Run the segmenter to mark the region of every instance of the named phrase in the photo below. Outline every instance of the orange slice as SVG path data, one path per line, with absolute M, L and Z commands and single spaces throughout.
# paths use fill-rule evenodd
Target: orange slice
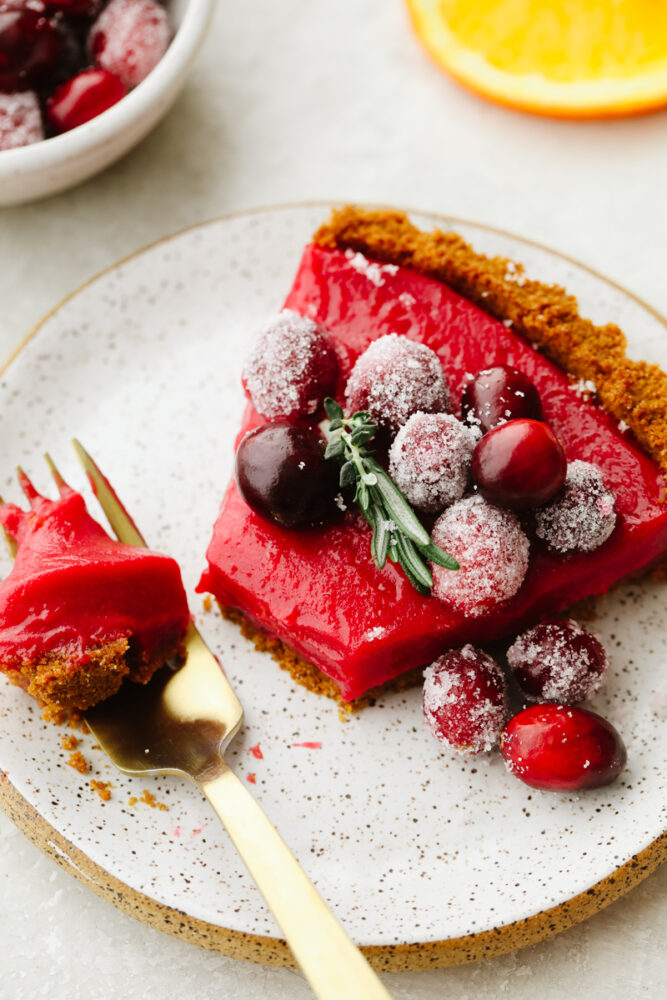
M 437 63 L 465 85 L 493 100 L 532 112 L 565 117 L 591 117 L 624 115 L 667 106 L 667 2 L 663 0 L 473 0 L 406 0 L 418 35 Z

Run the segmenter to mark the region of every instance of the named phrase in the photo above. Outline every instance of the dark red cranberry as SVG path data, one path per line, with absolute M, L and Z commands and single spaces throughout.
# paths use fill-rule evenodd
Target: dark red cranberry
M 625 768 L 627 757 L 626 750 L 620 735 L 608 721 L 596 714 L 577 707 L 549 704 L 528 707 L 511 719 L 501 736 L 501 750 L 509 771 L 525 783 L 537 789 L 560 791 L 574 791 L 603 786 L 612 783 Z
M 47 102 L 46 110 L 49 123 L 56 132 L 65 132 L 87 122 L 112 106 L 124 97 L 128 93 L 119 78 L 104 70 L 92 69 L 81 73 L 61 85 Z
M 64 49 L 63 36 L 55 24 L 34 9 L 4 10 L 0 9 L 0 92 L 14 92 L 40 86 L 56 75 Z
M 98 12 L 102 5 L 102 0 L 42 0 L 43 5 L 48 11 L 60 12 L 68 16 L 83 16 L 92 17 Z
M 518 418 L 492 430 L 479 441 L 473 454 L 472 471 L 473 481 L 485 498 L 492 503 L 515 510 L 523 510 L 547 504 L 561 489 L 565 480 L 567 463 L 563 448 L 549 427 L 540 421 Z
M 324 458 L 325 445 L 320 436 L 313 430 L 296 426 L 285 421 L 275 421 L 250 431 L 242 440 L 237 451 L 235 472 L 238 489 L 244 500 L 259 516 L 290 529 L 321 526 L 335 519 L 338 514 L 336 499 L 339 493 L 339 473 L 337 463 Z
M 427 668 L 424 674 L 423 707 L 424 720 L 436 738 L 449 750 L 469 754 L 490 751 L 496 745 L 508 715 L 506 685 L 502 671 L 495 661 L 482 651 L 469 644 L 460 649 L 447 652 Z
M 563 620 L 551 619 L 541 623 L 518 636 L 507 652 L 507 661 L 520 687 L 530 701 L 547 701 L 569 704 L 584 700 L 600 688 L 608 669 L 608 658 L 600 640 L 573 620 Z
M 543 417 L 539 392 L 529 377 L 514 367 L 507 365 L 500 365 L 479 372 L 467 384 L 463 392 L 461 404 L 463 420 L 480 428 L 485 433 L 507 421 L 524 418 L 539 420 Z

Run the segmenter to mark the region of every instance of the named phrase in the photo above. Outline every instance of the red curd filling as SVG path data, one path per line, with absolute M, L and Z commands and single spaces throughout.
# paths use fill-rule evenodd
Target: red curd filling
M 544 418 L 562 442 L 569 463 L 577 459 L 597 464 L 616 497 L 617 525 L 610 538 L 594 552 L 563 555 L 549 550 L 525 521 L 530 540 L 530 559 L 526 578 L 517 594 L 490 612 L 473 618 L 450 609 L 434 597 L 420 596 L 399 568 L 389 563 L 379 571 L 370 560 L 370 528 L 356 511 L 349 511 L 340 523 L 320 530 L 288 531 L 259 518 L 241 498 L 232 480 L 225 494 L 207 554 L 208 565 L 197 590 L 211 592 L 222 605 L 240 609 L 252 623 L 276 637 L 332 678 L 348 701 L 406 671 L 432 661 L 446 649 L 470 642 L 480 643 L 514 633 L 547 614 L 608 590 L 616 581 L 651 564 L 667 552 L 667 507 L 661 502 L 665 479 L 659 465 L 645 454 L 605 411 L 580 397 L 567 375 L 504 325 L 443 284 L 408 269 L 380 265 L 350 253 L 308 246 L 284 306 L 314 320 L 330 330 L 341 359 L 341 380 L 335 397 L 343 400 L 345 381 L 356 358 L 378 337 L 394 332 L 430 346 L 439 356 L 449 383 L 453 407 L 456 413 L 467 374 L 508 363 L 531 377 L 541 397 Z M 244 414 L 240 435 L 264 422 L 249 403 Z
M 46 654 L 58 652 L 67 656 L 73 668 L 87 663 L 87 651 L 120 638 L 131 639 L 133 649 L 140 657 L 149 658 L 156 647 L 172 635 L 175 642 L 185 632 L 190 616 L 178 566 L 172 558 L 145 549 L 128 546 L 111 539 L 87 511 L 82 497 L 65 485 L 56 501 L 34 495 L 28 513 L 11 504 L 0 505 L 0 523 L 18 545 L 14 568 L 0 586 L 0 668 L 8 672 L 39 660 Z

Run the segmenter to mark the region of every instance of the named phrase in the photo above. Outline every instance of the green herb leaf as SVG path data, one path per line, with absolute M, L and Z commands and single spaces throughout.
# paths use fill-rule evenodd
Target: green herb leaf
M 460 567 L 459 563 L 450 555 L 431 541 L 428 546 L 422 547 L 420 550 L 422 555 L 428 560 L 435 563 L 440 566 L 450 570 L 458 570 Z
M 380 465 L 372 459 L 368 459 L 368 465 L 377 476 L 377 487 L 381 494 L 385 506 L 390 516 L 408 537 L 419 546 L 426 546 L 431 542 L 428 534 L 408 503 L 390 478 Z
M 375 542 L 375 553 L 374 560 L 378 569 L 382 569 L 386 563 L 391 535 L 389 528 L 390 523 L 381 516 L 376 519 L 374 538 Z
M 342 466 L 340 470 L 339 483 L 340 487 L 343 489 L 353 486 L 356 481 L 356 470 L 353 462 L 348 460 Z
M 421 585 L 430 590 L 433 584 L 433 578 L 427 566 L 420 557 L 411 541 L 407 538 L 399 534 L 397 538 L 397 545 L 403 568 L 411 574 Z
M 334 458 L 340 458 L 344 456 L 345 452 L 345 444 L 340 436 L 329 441 L 326 447 L 325 454 L 325 459 Z
M 377 427 L 374 425 L 357 426 L 352 432 L 350 440 L 352 445 L 357 447 L 365 444 L 376 434 Z
M 406 499 L 366 446 L 373 438 L 378 429 L 366 411 L 358 411 L 350 417 L 345 417 L 342 407 L 330 397 L 324 403 L 329 420 L 328 433 L 333 433 L 326 447 L 325 457 L 337 460 L 341 463 L 339 481 L 341 488 L 355 487 L 354 499 L 371 529 L 371 557 L 379 570 L 385 566 L 387 559 L 401 566 L 411 584 L 422 594 L 429 594 L 434 581 L 426 561 L 453 570 L 460 568 L 455 560 L 431 541 L 429 535 Z
M 328 418 L 331 420 L 342 420 L 344 416 L 344 411 L 340 404 L 330 397 L 324 399 L 324 408 Z

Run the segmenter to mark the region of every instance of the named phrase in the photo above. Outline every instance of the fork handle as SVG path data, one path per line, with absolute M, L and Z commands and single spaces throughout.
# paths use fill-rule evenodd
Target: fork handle
M 322 899 L 262 809 L 238 777 L 223 762 L 223 770 L 209 780 L 200 780 L 198 784 L 220 818 L 283 932 L 295 958 L 319 1000 L 391 1000 L 390 996 L 359 950 L 353 943 Z

